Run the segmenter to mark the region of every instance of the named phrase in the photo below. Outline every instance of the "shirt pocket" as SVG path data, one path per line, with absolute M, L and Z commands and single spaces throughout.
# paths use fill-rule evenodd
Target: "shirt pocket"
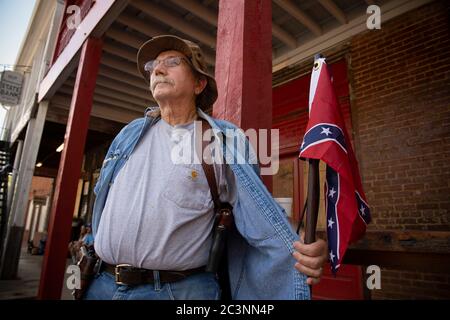
M 174 203 L 181 208 L 197 210 L 202 210 L 210 204 L 211 200 L 209 186 L 207 182 L 206 177 L 202 168 L 201 165 L 195 165 L 177 164 L 173 166 L 166 183 L 162 194 L 165 199 Z

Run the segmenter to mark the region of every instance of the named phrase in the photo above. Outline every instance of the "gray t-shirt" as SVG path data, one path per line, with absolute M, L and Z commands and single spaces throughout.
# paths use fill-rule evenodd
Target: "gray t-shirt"
M 174 164 L 171 154 L 181 143 L 193 146 L 195 133 L 194 122 L 185 125 L 171 126 L 161 118 L 145 135 L 139 142 L 128 160 L 118 174 L 110 189 L 102 215 L 95 241 L 95 250 L 101 259 L 110 264 L 128 263 L 136 267 L 157 270 L 185 270 L 206 265 L 212 241 L 211 232 L 214 219 L 213 204 L 209 187 L 201 164 Z M 221 201 L 227 201 L 234 205 L 236 194 L 234 175 L 229 167 L 224 164 L 214 164 L 217 182 L 219 186 Z

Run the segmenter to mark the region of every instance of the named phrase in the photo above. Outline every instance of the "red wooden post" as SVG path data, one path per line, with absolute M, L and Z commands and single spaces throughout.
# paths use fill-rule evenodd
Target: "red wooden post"
M 271 1 L 263 0 L 246 1 L 242 0 L 219 1 L 216 60 L 216 69 L 215 73 L 218 89 L 218 98 L 213 110 L 213 116 L 230 121 L 242 128 L 244 131 L 250 128 L 257 129 L 272 129 L 272 20 Z M 262 176 L 266 186 L 271 190 L 272 176 Z
M 64 145 L 57 178 L 48 232 L 48 238 L 43 261 L 38 295 L 38 299 L 60 299 L 63 283 L 71 230 L 71 226 L 84 150 L 85 143 L 91 111 L 96 80 L 102 52 L 102 39 L 88 38 L 83 45 L 74 89 L 66 131 Z

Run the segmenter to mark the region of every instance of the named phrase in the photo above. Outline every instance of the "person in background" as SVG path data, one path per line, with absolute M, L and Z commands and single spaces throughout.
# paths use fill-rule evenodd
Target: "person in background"
M 70 255 L 74 264 L 76 264 L 79 260 L 81 258 L 80 253 L 80 249 L 82 245 L 86 245 L 89 246 L 93 245 L 94 241 L 94 239 L 92 233 L 91 225 L 90 224 L 86 224 L 81 226 L 79 235 L 78 240 L 72 241 L 70 242 L 68 247 Z
M 81 239 L 82 244 L 86 245 L 87 246 L 92 246 L 94 243 L 94 238 L 92 234 L 92 231 L 91 224 L 87 224 L 84 226 L 85 232 L 85 233 L 83 237 Z

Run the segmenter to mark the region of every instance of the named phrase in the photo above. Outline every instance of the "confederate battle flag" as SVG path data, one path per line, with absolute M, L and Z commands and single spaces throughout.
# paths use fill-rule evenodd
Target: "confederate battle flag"
M 329 256 L 333 272 L 336 272 L 340 265 L 345 252 L 349 244 L 361 238 L 365 232 L 366 226 L 371 221 L 369 209 L 363 189 L 356 159 L 354 155 L 337 100 L 328 68 L 324 58 L 316 58 L 311 77 L 309 104 L 309 120 L 300 150 L 300 159 L 320 159 L 326 163 L 326 179 L 324 191 L 325 205 L 327 217 L 327 230 L 329 250 Z

